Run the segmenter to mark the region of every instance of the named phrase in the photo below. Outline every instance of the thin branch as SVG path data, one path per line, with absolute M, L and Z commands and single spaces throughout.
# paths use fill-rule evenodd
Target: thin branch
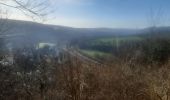
M 5 3 L 2 1 L 1 0 L 0 5 L 7 6 L 8 7 L 17 9 L 21 11 L 22 13 L 23 11 L 25 15 L 33 16 L 32 15 L 35 17 L 36 16 L 40 18 L 45 17 L 43 16 L 48 15 L 43 12 L 44 10 L 45 12 L 47 8 L 46 3 L 47 5 L 46 0 L 41 2 L 36 2 L 29 0 L 25 1 L 27 2 L 22 2 L 22 0 L 18 1 L 20 0 L 10 0 L 16 4 L 12 5 L 11 5 L 7 3 Z
M 10 5 L 0 2 L 0 5 L 2 5 L 13 8 L 17 8 L 19 7 Z

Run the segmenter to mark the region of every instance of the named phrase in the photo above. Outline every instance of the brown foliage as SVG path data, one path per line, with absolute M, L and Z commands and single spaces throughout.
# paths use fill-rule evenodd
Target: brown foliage
M 170 89 L 169 78 L 170 80 L 169 71 L 170 71 L 168 63 L 164 65 L 155 67 L 150 69 L 150 66 L 144 67 L 139 64 L 137 65 L 131 64 L 130 65 L 127 59 L 126 62 L 120 61 L 114 62 L 110 62 L 101 65 L 86 61 L 82 61 L 79 57 L 74 57 L 66 53 L 62 58 L 57 58 L 47 53 L 45 56 L 38 51 L 28 51 L 33 56 L 26 56 L 19 54 L 15 53 L 15 62 L 13 65 L 5 66 L 1 65 L 0 82 L 1 87 L 0 88 L 0 94 L 1 92 L 0 99 L 3 100 L 169 100 L 169 95 Z M 27 68 L 36 67 L 31 70 Z M 27 65 L 29 60 L 29 66 Z

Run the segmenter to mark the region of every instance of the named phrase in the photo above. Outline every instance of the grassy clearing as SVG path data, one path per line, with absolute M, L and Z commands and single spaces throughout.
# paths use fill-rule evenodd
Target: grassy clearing
M 116 49 L 116 48 L 121 46 L 127 43 L 133 43 L 144 40 L 140 37 L 130 36 L 128 37 L 113 37 L 97 38 L 84 43 L 83 45 L 82 43 L 82 47 L 84 48 L 80 48 L 80 52 L 90 57 L 95 58 L 104 58 L 112 55 L 110 54 L 112 53 L 117 50 Z
M 99 51 L 93 50 L 82 50 L 81 48 L 80 52 L 88 56 L 93 58 L 100 57 L 106 57 L 111 55 L 111 54 Z
M 130 42 L 133 41 L 139 41 L 144 40 L 140 37 L 110 37 L 108 38 L 100 38 L 95 40 L 91 42 L 91 45 L 98 45 L 105 44 L 110 45 L 114 45 L 118 43 Z

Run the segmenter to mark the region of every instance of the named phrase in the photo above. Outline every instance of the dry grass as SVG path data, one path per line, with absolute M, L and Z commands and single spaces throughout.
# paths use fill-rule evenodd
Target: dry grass
M 28 73 L 24 73 L 20 76 L 12 74 L 11 72 L 15 72 L 14 70 L 10 70 L 9 73 L 1 73 L 1 83 L 0 81 L 1 87 L 1 92 L 0 99 L 3 100 L 170 100 L 170 73 L 169 75 L 170 69 L 170 63 L 165 64 L 161 66 L 160 65 L 144 66 L 132 62 L 130 62 L 134 64 L 129 64 L 129 61 L 123 62 L 124 61 L 110 62 L 106 62 L 105 66 L 101 66 L 99 65 L 81 61 L 77 58 L 68 56 L 67 60 L 63 63 L 59 63 L 53 58 L 48 58 L 48 62 L 44 59 L 37 65 L 40 72 L 39 75 L 36 71 L 29 75 Z M 2 77 L 8 79 L 8 81 L 3 81 Z M 34 65 L 33 63 L 29 65 Z M 8 74 L 8 76 L 4 75 Z
M 109 64 L 109 66 L 92 66 L 86 67 L 86 64 L 80 62 L 74 59 L 65 65 L 65 64 L 61 67 L 60 68 L 60 77 L 58 77 L 60 83 L 56 86 L 60 87 L 60 91 L 64 92 L 64 96 L 63 97 L 67 100 L 121 100 L 169 100 L 169 85 L 170 87 L 169 80 L 169 73 L 170 69 L 168 68 L 170 64 L 167 64 L 163 66 L 156 67 L 154 67 L 158 69 L 152 69 L 148 67 L 143 67 L 139 65 L 134 66 L 132 67 L 125 63 Z

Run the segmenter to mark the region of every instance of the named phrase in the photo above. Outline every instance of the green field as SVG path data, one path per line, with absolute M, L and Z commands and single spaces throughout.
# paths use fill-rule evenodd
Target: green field
M 118 41 L 116 40 L 121 41 L 129 41 L 133 40 L 138 41 L 142 39 L 143 38 L 137 37 L 116 37 L 118 38 L 114 37 L 109 37 L 111 38 L 103 38 L 97 39 L 98 41 L 107 42 Z
M 80 52 L 88 56 L 93 58 L 102 57 L 107 57 L 111 55 L 111 54 L 99 51 L 93 50 L 80 50 Z
M 140 37 L 136 37 L 132 36 L 134 37 L 112 37 L 104 38 L 100 38 L 93 40 L 92 40 L 90 44 L 93 45 L 103 45 L 101 44 L 110 45 L 116 45 L 118 42 L 120 44 L 121 43 L 135 41 L 139 41 L 144 40 Z
M 139 37 L 131 36 L 132 37 L 128 36 L 130 37 L 117 37 L 119 38 L 113 37 L 97 38 L 92 39 L 87 42 L 87 41 L 82 43 L 81 46 L 84 48 L 80 48 L 80 52 L 90 57 L 94 58 L 98 58 L 107 57 L 111 55 L 117 47 L 118 47 L 124 44 L 125 43 L 131 43 L 136 42 L 144 40 L 143 39 Z

